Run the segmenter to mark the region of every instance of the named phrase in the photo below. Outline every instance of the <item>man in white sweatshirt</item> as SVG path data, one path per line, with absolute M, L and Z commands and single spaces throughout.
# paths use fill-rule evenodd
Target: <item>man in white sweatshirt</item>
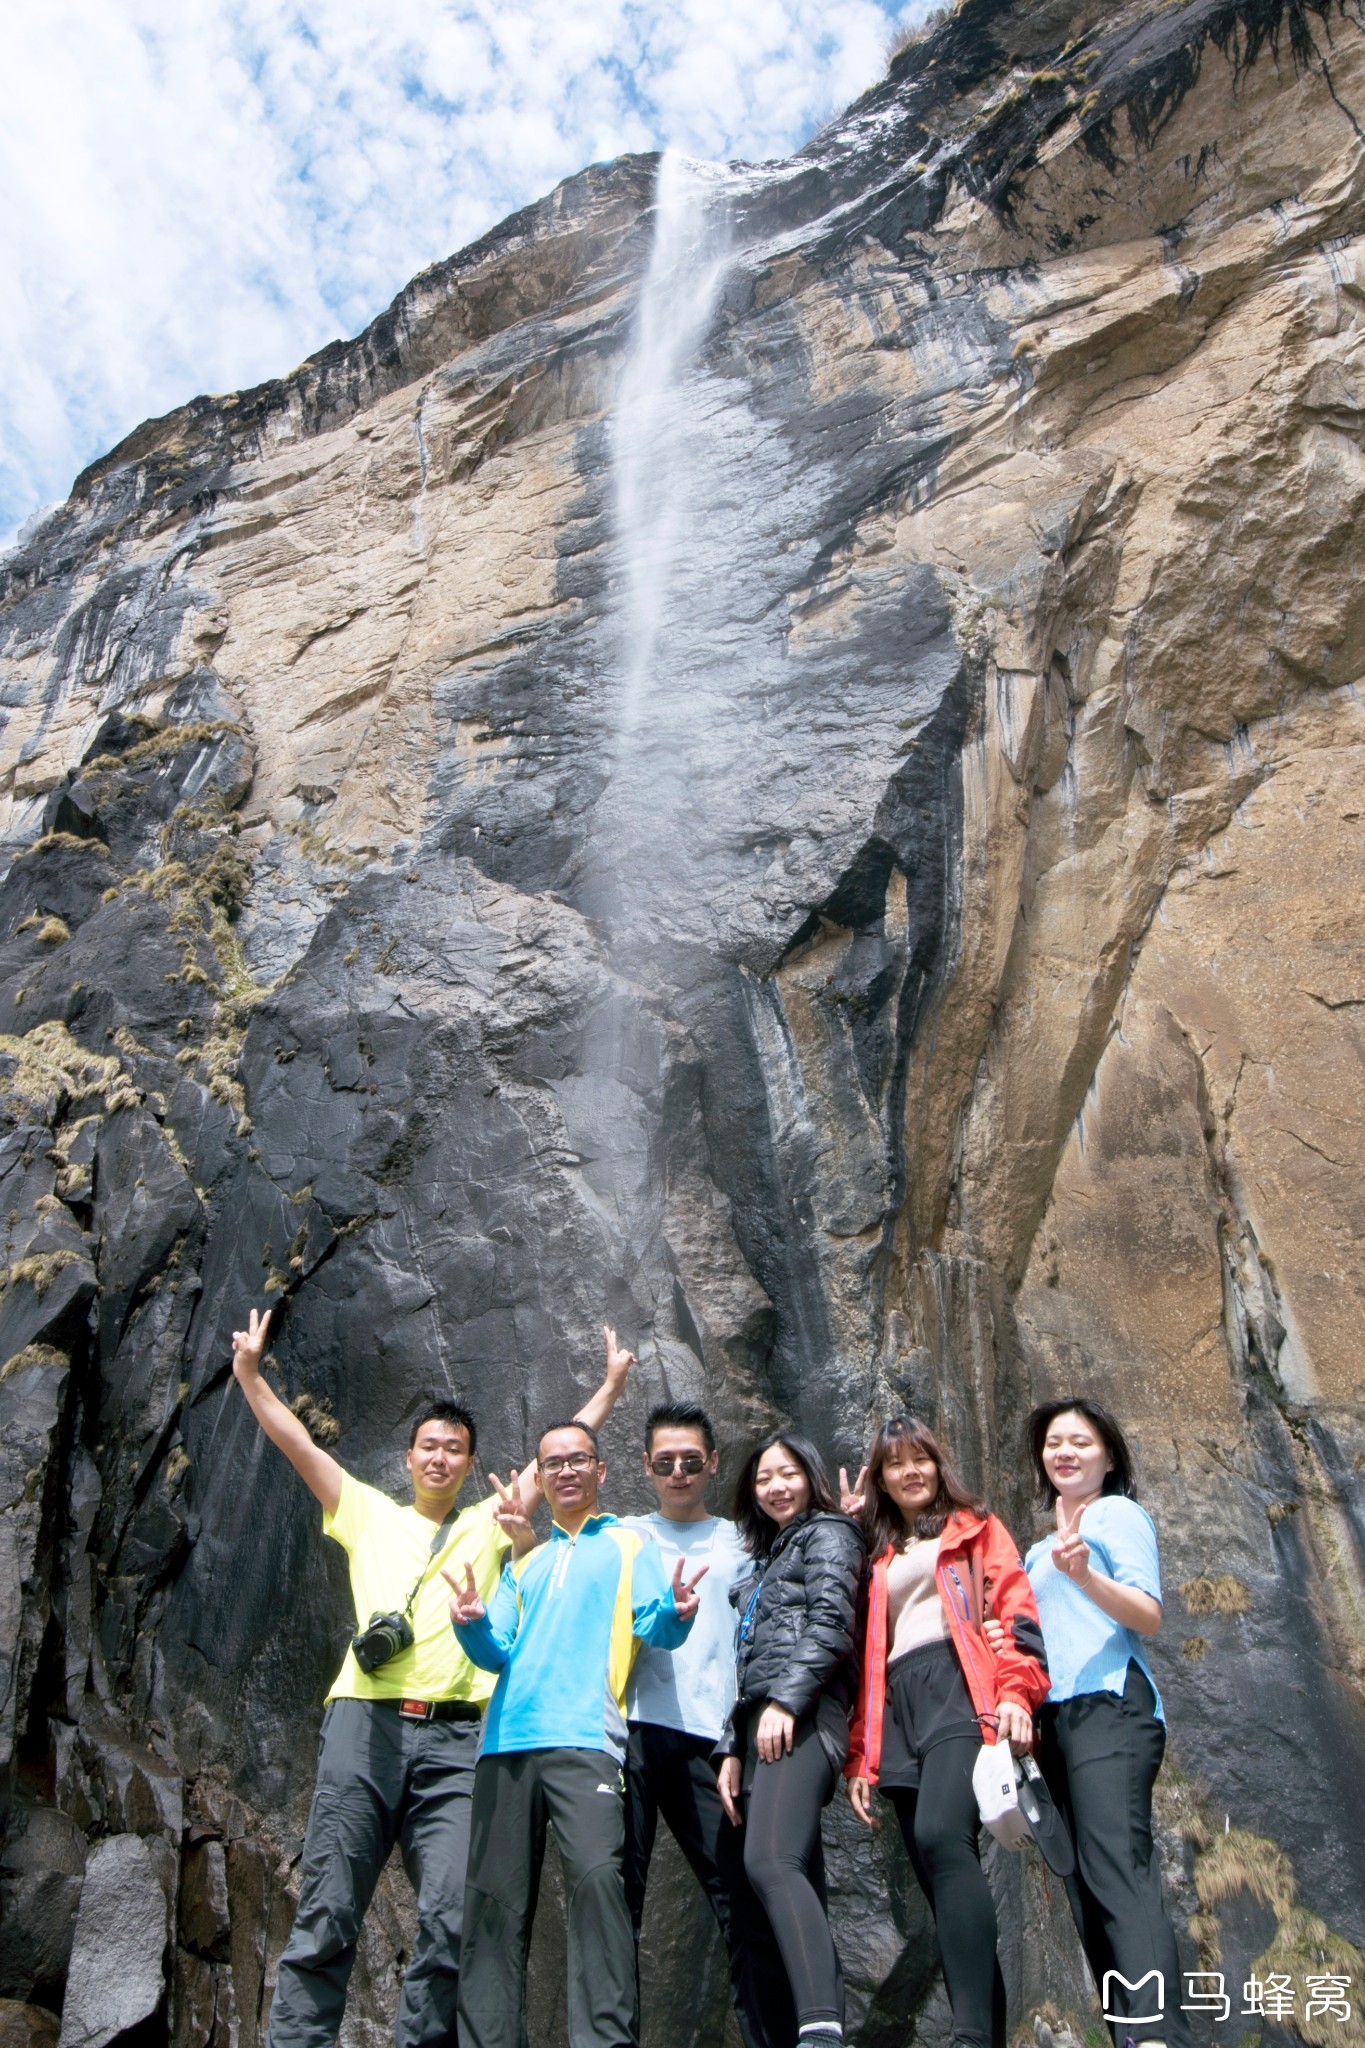
M 724 1729 L 734 1696 L 737 1613 L 730 1594 L 755 1568 L 733 1522 L 712 1514 L 705 1496 L 719 1464 L 713 1427 L 704 1409 L 693 1404 L 672 1401 L 655 1407 L 647 1418 L 644 1469 L 659 1500 L 657 1512 L 623 1519 L 658 1544 L 666 1578 L 680 1561 L 688 1581 L 707 1568 L 697 1588 L 700 1604 L 688 1640 L 672 1653 L 641 1648 L 627 1689 L 625 1884 L 638 1949 L 649 1867 L 659 1816 L 663 1817 L 702 1887 L 728 1946 L 733 2001 L 746 2048 L 783 2048 L 797 2031 L 789 1988 L 765 1915 L 743 1872 L 742 1837 L 723 1814 L 712 1753 Z

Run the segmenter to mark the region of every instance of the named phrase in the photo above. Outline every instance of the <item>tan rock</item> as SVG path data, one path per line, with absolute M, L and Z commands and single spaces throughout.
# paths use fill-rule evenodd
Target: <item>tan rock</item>
M 0 1999 L 0 2048 L 55 2048 L 60 2029 L 59 2017 L 41 2007 L 10 1999 Z

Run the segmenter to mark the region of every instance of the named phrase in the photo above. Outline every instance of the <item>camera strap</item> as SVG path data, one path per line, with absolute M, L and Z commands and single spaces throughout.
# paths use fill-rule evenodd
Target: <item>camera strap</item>
M 417 1577 L 403 1609 L 404 1616 L 411 1620 L 417 1598 L 432 1569 L 434 1563 L 442 1552 L 447 1542 L 451 1528 L 456 1519 L 456 1512 L 454 1508 L 439 1526 L 432 1540 L 428 1561 Z

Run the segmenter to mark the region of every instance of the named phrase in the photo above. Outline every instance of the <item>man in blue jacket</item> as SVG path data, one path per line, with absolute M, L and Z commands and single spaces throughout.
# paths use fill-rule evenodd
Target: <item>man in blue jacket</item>
M 473 1795 L 459 2010 L 460 2048 L 522 2048 L 526 1957 L 548 1822 L 553 1822 L 564 1872 L 568 1909 L 569 2035 L 571 2048 L 638 2048 L 634 1942 L 623 1882 L 625 1692 L 637 1646 L 674 1650 L 685 1641 L 698 1605 L 699 1572 L 687 1582 L 680 1557 L 669 1585 L 656 1544 L 596 1508 L 605 1469 L 594 1430 L 575 1421 L 546 1431 L 538 1447 L 536 1477 L 554 1516 L 549 1540 L 506 1569 L 487 1609 L 468 1570 L 462 1585 L 450 1574 L 452 1624 L 469 1661 L 499 1675 L 487 1712 Z

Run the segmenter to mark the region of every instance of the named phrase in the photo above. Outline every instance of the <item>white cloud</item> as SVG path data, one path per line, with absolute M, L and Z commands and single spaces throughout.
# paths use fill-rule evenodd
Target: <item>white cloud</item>
M 442 0 L 96 0 L 51 0 L 16 12 L 9 27 L 0 147 L 0 537 L 41 504 L 63 497 L 76 471 L 138 423 L 204 390 L 232 390 L 283 372 L 330 339 L 362 328 L 419 268 L 446 256 L 589 161 L 669 144 L 700 156 L 762 158 L 786 154 L 879 74 L 893 29 L 928 12 L 927 0 Z

